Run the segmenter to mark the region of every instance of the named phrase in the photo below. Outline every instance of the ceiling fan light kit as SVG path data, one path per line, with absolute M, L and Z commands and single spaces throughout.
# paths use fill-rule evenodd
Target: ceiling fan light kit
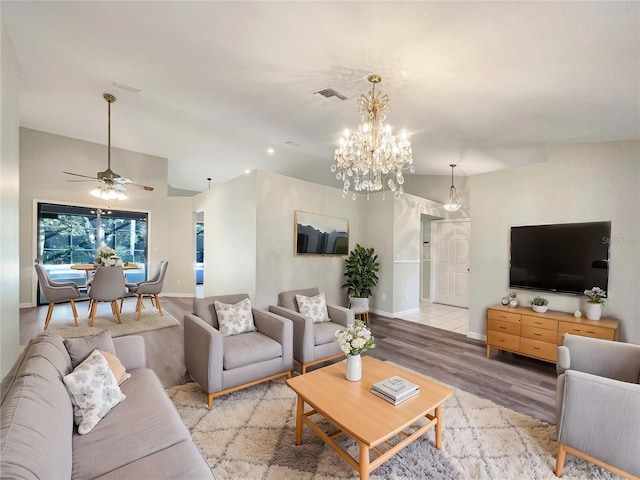
M 353 133 L 346 130 L 334 155 L 331 171 L 336 174 L 336 178 L 343 181 L 343 197 L 346 197 L 349 191 L 353 192 L 352 198 L 356 200 L 356 191 L 369 193 L 388 188 L 398 197 L 404 192 L 404 180 L 403 171 L 414 172 L 411 144 L 405 132 L 397 137 L 392 135 L 390 126 L 384 124 L 389 108 L 389 99 L 387 95 L 375 90 L 375 86 L 382 81 L 382 76 L 373 73 L 367 78 L 371 85 L 370 95 L 362 94 L 358 101 L 358 109 L 362 122 Z
M 452 170 L 451 177 L 451 185 L 449 193 L 449 199 L 447 203 L 442 206 L 448 211 L 453 212 L 457 211 L 461 208 L 461 204 L 458 199 L 456 189 L 454 183 L 453 171 L 457 164 L 449 164 Z
M 147 191 L 153 191 L 153 187 L 133 183 L 130 179 L 122 177 L 111 169 L 111 104 L 116 101 L 115 96 L 106 93 L 102 96 L 108 104 L 108 143 L 107 156 L 108 162 L 107 169 L 101 172 L 97 172 L 96 177 L 64 171 L 63 173 L 75 176 L 99 181 L 99 185 L 90 191 L 91 196 L 105 200 L 125 200 L 127 197 L 124 192 L 126 189 L 125 185 Z

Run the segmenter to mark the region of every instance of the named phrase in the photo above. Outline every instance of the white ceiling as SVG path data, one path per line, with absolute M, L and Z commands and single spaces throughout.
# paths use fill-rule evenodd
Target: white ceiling
M 2 20 L 12 40 L 20 63 L 20 104 L 21 126 L 106 144 L 106 104 L 101 94 L 111 92 L 119 99 L 112 107 L 112 146 L 169 158 L 169 183 L 175 188 L 206 190 L 208 176 L 217 184 L 256 168 L 337 186 L 329 168 L 342 129 L 357 126 L 356 98 L 370 87 L 365 76 L 374 72 L 383 75 L 382 89 L 392 100 L 388 122 L 395 132 L 405 128 L 411 135 L 417 174 L 449 175 L 449 162 L 461 165 L 455 174 L 473 174 L 546 160 L 547 144 L 632 139 L 640 139 L 640 2 L 58 2 L 1 1 Z M 323 98 L 313 92 L 330 87 L 347 96 L 347 101 Z M 143 90 L 138 95 L 115 87 L 113 81 Z M 113 168 L 125 177 L 128 170 L 113 157 Z

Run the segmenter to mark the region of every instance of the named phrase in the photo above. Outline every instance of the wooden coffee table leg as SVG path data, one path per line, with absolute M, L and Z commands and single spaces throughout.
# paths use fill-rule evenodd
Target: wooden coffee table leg
M 304 401 L 300 395 L 298 395 L 297 405 L 296 422 L 296 445 L 300 445 L 302 440 L 302 428 L 303 424 L 302 417 L 304 413 Z
M 369 480 L 369 469 L 370 465 L 369 458 L 369 450 L 368 446 L 363 443 L 359 443 L 359 468 L 360 480 Z
M 442 438 L 442 431 L 443 427 L 442 422 L 442 407 L 438 406 L 435 410 L 435 415 L 437 422 L 435 426 L 436 444 L 436 448 L 439 449 L 441 448 Z

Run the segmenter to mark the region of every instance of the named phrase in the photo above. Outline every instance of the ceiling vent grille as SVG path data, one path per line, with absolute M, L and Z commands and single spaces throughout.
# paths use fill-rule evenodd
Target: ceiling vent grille
M 336 97 L 343 101 L 348 99 L 347 98 L 346 96 L 338 92 L 334 89 L 330 88 L 326 89 L 324 89 L 313 93 L 315 94 L 319 94 L 326 98 Z

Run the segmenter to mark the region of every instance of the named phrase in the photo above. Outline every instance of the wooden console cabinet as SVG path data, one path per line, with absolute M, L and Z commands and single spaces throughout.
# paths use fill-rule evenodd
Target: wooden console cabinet
M 604 317 L 596 322 L 585 318 L 576 318 L 571 314 L 563 312 L 549 311 L 542 313 L 536 313 L 531 308 L 523 307 L 509 307 L 500 305 L 488 308 L 487 313 L 487 358 L 489 358 L 491 347 L 555 363 L 557 346 L 562 344 L 562 338 L 565 333 L 617 341 L 619 337 L 619 320 Z

